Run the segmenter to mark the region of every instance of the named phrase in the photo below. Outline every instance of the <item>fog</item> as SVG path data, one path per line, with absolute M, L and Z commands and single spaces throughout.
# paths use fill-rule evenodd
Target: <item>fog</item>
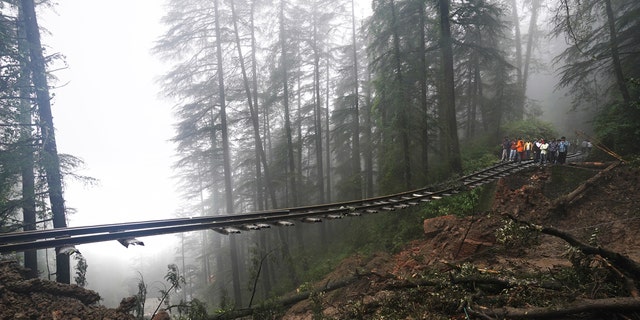
M 539 21 L 538 26 L 544 34 L 540 35 L 537 46 L 534 46 L 532 57 L 532 69 L 527 84 L 527 98 L 540 107 L 542 114 L 539 118 L 554 125 L 559 136 L 576 137 L 575 131 L 591 133 L 589 120 L 593 118 L 594 106 L 584 106 L 579 109 L 574 110 L 571 105 L 572 99 L 569 95 L 567 88 L 558 87 L 559 72 L 558 67 L 561 63 L 557 65 L 553 63 L 555 57 L 562 53 L 568 46 L 564 36 L 556 37 L 547 34 L 551 31 L 545 29 L 552 25 L 551 18 L 551 13 L 543 9 Z M 521 21 L 521 30 L 526 30 L 529 21 Z
M 138 292 L 138 284 L 142 279 L 149 285 L 148 294 L 150 301 L 156 301 L 160 289 L 167 289 L 161 285 L 164 281 L 163 277 L 166 273 L 168 264 L 177 263 L 172 243 L 177 243 L 175 234 L 142 238 L 146 246 L 133 246 L 126 248 L 115 241 L 100 243 L 80 245 L 77 247 L 87 261 L 88 266 L 87 273 L 87 288 L 99 292 L 102 298 L 102 304 L 111 307 L 117 307 L 122 298 L 134 295 Z M 157 301 L 153 306 L 157 306 Z
M 156 38 L 160 35 L 159 20 L 163 13 L 161 2 L 152 0 L 124 1 L 69 0 L 58 3 L 52 13 L 48 8 L 39 18 L 40 25 L 50 31 L 42 39 L 48 45 L 47 54 L 62 53 L 66 58 L 67 66 L 58 65 L 54 74 L 58 79 L 54 84 L 53 114 L 59 152 L 73 155 L 83 160 L 86 166 L 76 173 L 98 179 L 97 185 L 87 185 L 81 181 L 66 178 L 64 192 L 67 207 L 71 213 L 68 217 L 69 226 L 77 226 L 168 218 L 173 217 L 180 205 L 173 182 L 172 161 L 173 147 L 169 140 L 173 135 L 171 109 L 172 102 L 160 98 L 154 81 L 163 70 L 160 62 L 150 56 L 150 50 Z M 162 281 L 167 264 L 174 262 L 173 251 L 176 235 L 144 237 L 145 246 L 125 248 L 115 241 L 77 246 L 88 262 L 88 288 L 99 292 L 108 306 L 117 306 L 121 298 L 135 293 L 140 271 L 147 282 Z M 155 297 L 155 293 L 150 288 L 149 297 Z
M 159 21 L 163 14 L 162 2 L 157 0 L 125 1 L 69 0 L 58 3 L 55 14 L 47 13 L 40 22 L 51 34 L 44 38 L 49 47 L 48 53 L 61 52 L 69 65 L 54 73 L 57 77 L 53 110 L 59 152 L 76 156 L 86 161 L 86 167 L 77 173 L 98 179 L 98 185 L 85 185 L 80 181 L 66 180 L 65 191 L 66 206 L 76 213 L 69 215 L 69 226 L 77 226 L 168 218 L 173 218 L 181 206 L 173 177 L 173 146 L 169 141 L 173 135 L 171 107 L 173 103 L 160 97 L 154 81 L 164 70 L 163 65 L 149 54 L 153 43 L 163 31 Z M 88 288 L 100 292 L 106 306 L 116 306 L 122 298 L 136 293 L 140 274 L 149 285 L 149 298 L 155 298 L 169 263 L 180 264 L 175 251 L 179 242 L 178 234 L 141 238 L 146 246 L 125 248 L 115 241 L 77 246 L 88 262 Z M 569 111 L 570 101 L 562 91 L 555 91 L 556 73 L 550 61 L 562 48 L 563 38 L 550 41 L 556 45 L 534 51 L 534 56 L 542 57 L 539 69 L 531 74 L 527 94 L 541 106 L 544 120 L 553 123 L 561 135 L 571 136 L 575 130 L 583 130 L 587 125 L 579 113 Z M 188 216 L 196 216 L 200 213 L 184 213 Z

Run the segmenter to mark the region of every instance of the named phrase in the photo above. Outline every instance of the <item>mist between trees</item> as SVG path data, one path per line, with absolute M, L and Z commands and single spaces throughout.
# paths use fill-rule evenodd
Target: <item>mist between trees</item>
M 435 183 L 460 174 L 478 161 L 497 159 L 501 137 L 520 135 L 549 138 L 572 134 L 575 129 L 591 132 L 621 154 L 637 153 L 638 97 L 640 2 L 633 0 L 490 1 L 400 0 L 359 1 L 325 0 L 306 1 L 178 0 L 166 2 L 165 34 L 159 38 L 152 52 L 169 66 L 159 82 L 159 91 L 174 102 L 177 188 L 186 204 L 182 211 L 194 215 L 213 215 L 341 201 L 397 192 Z M 80 161 L 71 156 L 57 154 L 48 98 L 53 74 L 43 78 L 47 65 L 63 56 L 45 56 L 39 48 L 38 26 L 32 1 L 0 2 L 1 127 L 0 228 L 7 231 L 66 226 L 59 176 L 69 179 Z M 306 245 L 303 235 L 308 229 L 298 228 L 253 236 L 220 238 L 205 234 L 185 240 L 192 251 L 188 272 L 202 280 L 197 295 L 207 296 L 214 287 L 209 285 L 209 276 L 227 280 L 216 304 L 246 305 L 246 274 L 258 261 L 280 255 L 292 287 L 302 283 L 301 268 L 306 272 L 313 268 L 289 252 L 288 247 Z M 283 282 L 270 270 L 262 270 L 265 297 Z M 24 255 L 25 264 L 35 270 L 51 272 L 33 251 Z M 58 281 L 70 282 L 69 265 L 57 263 Z M 316 239 L 333 239 L 332 225 L 324 224 Z M 538 95 L 557 100 L 534 99 L 529 95 L 541 88 L 547 90 Z M 54 5 L 44 2 L 38 10 L 48 10 Z M 228 255 L 229 267 L 219 260 Z M 350 232 L 337 224 L 340 233 Z

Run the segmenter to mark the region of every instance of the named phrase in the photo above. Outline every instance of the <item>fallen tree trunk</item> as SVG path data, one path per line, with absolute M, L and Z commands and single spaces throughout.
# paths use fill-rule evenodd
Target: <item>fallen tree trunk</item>
M 290 307 L 297 303 L 310 298 L 311 294 L 318 292 L 329 292 L 346 286 L 365 276 L 374 274 L 369 272 L 364 274 L 356 274 L 355 276 L 334 282 L 318 289 L 299 293 L 295 295 L 283 298 L 273 303 L 274 306 L 279 307 Z M 258 307 L 252 308 L 234 310 L 221 314 L 207 317 L 210 320 L 222 320 L 235 319 L 252 315 L 261 308 L 259 305 Z
M 507 214 L 509 218 L 518 223 L 523 224 L 542 233 L 558 237 L 585 254 L 590 255 L 599 255 L 624 272 L 632 276 L 632 278 L 636 280 L 640 279 L 640 264 L 626 256 L 616 252 L 600 247 L 595 247 L 581 241 L 570 234 L 561 230 L 555 228 L 542 226 L 518 219 L 511 215 Z
M 573 204 L 580 199 L 581 199 L 585 192 L 598 181 L 604 177 L 606 173 L 612 170 L 620 164 L 620 162 L 614 162 L 604 169 L 580 185 L 575 189 L 571 192 L 559 198 L 554 201 L 550 210 L 556 213 L 564 214 L 568 206 Z
M 548 319 L 583 313 L 589 313 L 598 312 L 596 313 L 608 312 L 619 313 L 640 311 L 640 299 L 627 297 L 615 298 L 577 300 L 570 304 L 562 306 L 523 308 L 513 308 L 509 307 L 498 309 L 489 309 L 482 307 L 474 308 L 472 313 L 485 319 Z
M 606 168 L 609 164 L 605 162 L 572 162 L 567 164 L 570 166 L 575 167 L 577 167 L 591 169 L 599 169 Z

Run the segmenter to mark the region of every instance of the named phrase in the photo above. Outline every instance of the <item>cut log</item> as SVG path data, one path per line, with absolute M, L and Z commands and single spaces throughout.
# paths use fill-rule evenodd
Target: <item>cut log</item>
M 553 319 L 566 316 L 584 313 L 593 313 L 612 312 L 619 313 L 640 311 L 640 299 L 625 297 L 621 298 L 592 299 L 578 300 L 568 305 L 547 307 L 521 308 L 512 308 L 508 307 L 500 309 L 496 309 L 482 312 L 478 311 L 487 308 L 475 308 L 473 312 L 483 316 L 486 320 L 488 314 L 489 315 L 496 319 Z

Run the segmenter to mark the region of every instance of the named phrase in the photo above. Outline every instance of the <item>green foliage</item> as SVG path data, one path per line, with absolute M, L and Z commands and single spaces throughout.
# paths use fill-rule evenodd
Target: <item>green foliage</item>
M 369 218 L 366 224 L 361 224 L 362 228 L 355 229 L 352 234 L 353 238 L 351 243 L 358 253 L 368 255 L 378 251 L 395 252 L 401 248 L 409 241 L 418 238 L 422 233 L 422 221 L 415 209 L 405 209 L 399 212 L 381 212 Z
M 550 199 L 555 199 L 572 191 L 585 181 L 596 174 L 594 171 L 566 166 L 562 167 L 558 166 L 551 167 L 551 180 L 553 183 L 546 184 L 543 190 L 544 195 Z
M 159 299 L 159 303 L 154 312 L 153 315 L 155 315 L 163 304 L 170 309 L 170 295 L 172 291 L 180 289 L 182 284 L 185 284 L 185 279 L 180 274 L 177 265 L 173 264 L 169 264 L 167 273 L 165 275 L 164 279 L 170 284 L 169 288 L 165 290 L 163 289 L 159 290 L 160 295 Z
M 535 119 L 527 119 L 529 120 L 515 121 L 511 121 L 502 126 L 502 131 L 504 135 L 510 138 L 517 138 L 519 137 L 527 139 L 531 139 L 544 138 L 542 139 L 558 138 L 557 133 L 551 123 L 545 122 Z
M 560 275 L 555 277 L 565 285 L 573 287 L 583 292 L 586 292 L 589 298 L 601 298 L 613 296 L 625 295 L 623 280 L 619 275 L 612 271 L 607 262 L 600 258 L 585 254 L 575 247 L 567 246 L 567 250 L 563 254 L 571 263 L 573 267 L 565 269 Z M 597 230 L 591 234 L 590 241 L 594 241 L 597 236 Z
M 595 122 L 594 129 L 597 136 L 602 143 L 617 153 L 626 156 L 634 154 L 640 154 L 640 146 L 637 142 L 637 139 L 640 135 L 640 104 L 637 102 L 630 106 L 626 106 L 622 103 L 613 103 L 601 110 L 597 115 L 594 121 Z
M 323 310 L 324 309 L 323 300 L 325 295 L 324 292 L 320 291 L 315 291 L 310 294 L 311 305 L 312 317 L 313 320 L 322 320 L 324 319 Z
M 528 226 L 514 222 L 513 220 L 506 220 L 504 225 L 497 229 L 495 233 L 497 242 L 502 244 L 509 249 L 521 249 L 530 247 L 539 243 L 539 233 Z
M 266 320 L 279 319 L 283 316 L 285 311 L 281 304 L 277 303 L 273 300 L 269 300 L 264 302 L 259 306 L 254 309 L 252 316 L 254 320 Z
M 464 169 L 465 173 L 471 173 L 480 169 L 489 167 L 495 163 L 497 158 L 496 155 L 498 153 L 490 153 L 485 151 L 490 150 L 490 148 L 486 148 L 483 152 L 471 157 L 467 157 L 467 154 L 463 154 L 463 159 Z
M 462 141 L 460 145 L 461 155 L 463 162 L 463 168 L 466 173 L 472 172 L 476 170 L 488 167 L 496 162 L 496 157 L 500 158 L 502 150 L 501 145 L 502 140 L 496 141 L 495 135 L 487 133 L 488 134 L 481 134 L 475 137 L 468 138 Z
M 470 191 L 464 192 L 448 197 L 444 197 L 437 201 L 431 201 L 421 207 L 421 219 L 426 219 L 438 216 L 450 215 L 465 216 L 470 215 L 476 212 L 478 208 L 478 201 L 482 192 L 483 188 L 477 188 Z
M 74 255 L 74 259 L 76 260 L 76 264 L 74 267 L 76 274 L 74 278 L 75 283 L 79 286 L 81 287 L 85 287 L 88 283 L 86 278 L 86 274 L 88 267 L 86 260 L 80 253 L 78 253 Z
M 135 296 L 136 298 L 136 305 L 134 309 L 134 315 L 138 320 L 144 319 L 144 315 L 145 303 L 147 296 L 147 285 L 144 281 L 144 279 L 141 273 L 137 273 L 139 274 L 138 285 L 138 291 Z
M 204 320 L 208 319 L 208 316 L 206 308 L 206 304 L 197 299 L 194 299 L 188 302 L 181 302 L 177 307 L 178 311 L 178 315 L 177 320 Z

